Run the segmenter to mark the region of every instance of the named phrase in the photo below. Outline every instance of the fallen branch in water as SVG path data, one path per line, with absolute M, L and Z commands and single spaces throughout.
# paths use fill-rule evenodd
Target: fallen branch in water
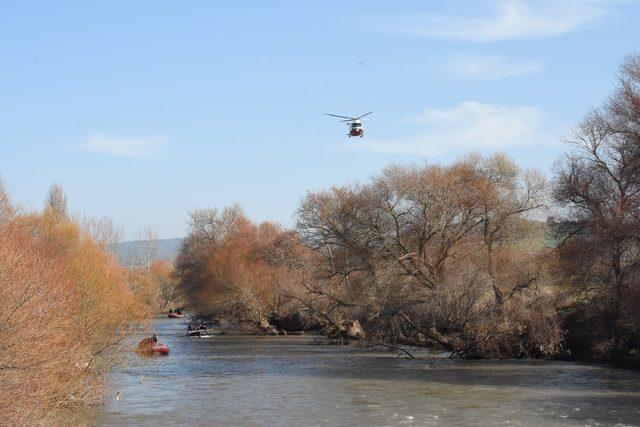
M 377 344 L 369 344 L 364 347 L 366 348 L 383 347 L 392 350 L 400 352 L 405 354 L 412 359 L 415 359 L 415 356 L 410 353 L 410 352 L 403 348 L 398 346 L 380 343 L 375 343 Z

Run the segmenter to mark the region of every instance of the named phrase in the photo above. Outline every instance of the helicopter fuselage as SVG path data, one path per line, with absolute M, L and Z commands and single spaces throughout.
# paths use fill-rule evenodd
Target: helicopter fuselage
M 349 132 L 348 136 L 351 137 L 356 137 L 358 136 L 363 137 L 364 132 L 363 131 L 362 123 L 358 120 L 355 120 L 349 124 Z

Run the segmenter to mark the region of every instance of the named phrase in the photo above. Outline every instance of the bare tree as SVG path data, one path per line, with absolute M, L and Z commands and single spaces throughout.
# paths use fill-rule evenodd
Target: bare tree
M 516 306 L 540 306 L 535 286 L 540 283 L 542 269 L 535 259 L 513 259 L 522 252 L 515 245 L 519 228 L 529 223 L 523 216 L 541 207 L 546 182 L 539 174 L 521 170 L 503 155 L 485 159 L 473 156 L 449 166 L 390 167 L 366 185 L 337 188 L 327 192 L 309 194 L 298 211 L 298 227 L 301 237 L 327 262 L 318 264 L 315 283 L 309 284 L 306 303 L 335 325 L 350 319 L 363 323 L 369 337 L 383 342 L 431 340 L 461 355 L 491 355 L 497 357 L 519 357 L 532 354 L 541 343 L 551 353 L 556 350 L 559 339 L 557 328 L 547 335 L 534 338 L 533 332 L 554 323 L 554 311 L 540 310 L 540 320 L 514 317 Z
M 68 212 L 67 197 L 65 192 L 61 185 L 54 183 L 50 188 L 48 192 L 47 196 L 45 200 L 45 207 L 49 209 L 54 212 L 57 217 L 61 218 L 65 218 L 68 216 Z
M 555 228 L 563 244 L 558 251 L 565 275 L 579 293 L 576 299 L 581 302 L 574 307 L 579 315 L 590 318 L 592 326 L 582 339 L 592 357 L 613 358 L 627 358 L 629 353 L 640 347 L 640 317 L 637 309 L 640 305 L 638 282 L 640 273 L 640 56 L 632 55 L 626 59 L 621 68 L 618 86 L 613 95 L 603 107 L 590 113 L 566 141 L 574 149 L 558 164 L 555 183 L 555 197 L 564 209 L 565 215 L 556 219 Z
M 188 224 L 191 238 L 195 244 L 203 245 L 223 239 L 233 230 L 237 220 L 243 215 L 242 209 L 237 203 L 225 208 L 220 212 L 216 209 L 207 208 L 205 209 L 195 209 L 189 213 L 189 220 Z
M 9 220 L 15 213 L 15 209 L 12 203 L 11 197 L 5 187 L 4 182 L 0 178 L 0 223 Z
M 156 261 L 158 254 L 157 234 L 152 230 L 145 228 L 138 233 L 138 237 L 135 243 L 135 264 L 140 267 L 145 271 L 149 271 L 154 261 Z
M 112 254 L 115 255 L 117 251 L 117 245 L 121 242 L 123 234 L 123 228 L 115 224 L 111 218 L 104 216 L 105 217 L 87 216 L 86 215 L 76 221 L 82 225 L 82 226 L 94 239 L 98 243 L 106 250 Z

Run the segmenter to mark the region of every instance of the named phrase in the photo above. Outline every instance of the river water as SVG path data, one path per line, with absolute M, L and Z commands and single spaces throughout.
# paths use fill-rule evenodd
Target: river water
M 184 335 L 186 323 L 180 319 L 158 319 L 153 326 L 159 340 L 169 345 L 171 352 L 168 357 L 140 358 L 135 353 L 127 354 L 127 362 L 113 372 L 107 382 L 107 397 L 104 404 L 90 420 L 91 425 L 197 425 L 208 426 L 249 425 L 483 425 L 640 425 L 640 372 L 607 367 L 564 362 L 530 361 L 454 361 L 446 359 L 405 359 L 385 350 L 369 350 L 348 346 L 312 345 L 313 338 L 302 336 L 274 337 L 236 336 L 188 337 Z

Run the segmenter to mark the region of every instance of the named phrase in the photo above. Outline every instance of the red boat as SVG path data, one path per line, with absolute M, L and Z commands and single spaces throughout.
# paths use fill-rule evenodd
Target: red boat
M 181 318 L 185 316 L 183 314 L 179 314 L 174 312 L 169 312 L 168 314 L 168 318 Z
M 158 355 L 168 355 L 169 353 L 169 349 L 167 345 L 165 344 L 159 344 L 155 343 L 157 344 L 152 345 L 150 349 L 152 352 Z
M 144 356 L 169 355 L 169 349 L 166 344 L 158 344 L 157 339 L 155 333 L 152 337 L 148 338 L 144 338 L 138 345 L 137 352 Z

